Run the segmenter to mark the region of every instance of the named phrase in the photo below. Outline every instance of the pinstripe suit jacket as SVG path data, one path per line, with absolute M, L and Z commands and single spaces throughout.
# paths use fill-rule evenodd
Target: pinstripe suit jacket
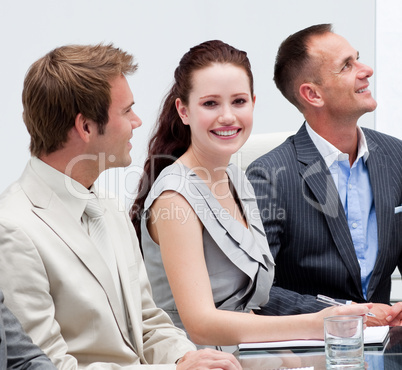
M 325 307 L 315 301 L 315 294 L 324 294 L 339 299 L 365 302 L 361 286 L 359 262 L 357 258 L 343 207 L 330 172 L 303 125 L 295 135 L 290 137 L 281 145 L 253 162 L 247 169 L 247 175 L 254 188 L 268 241 L 276 263 L 275 280 L 270 293 L 270 300 L 260 313 L 279 315 L 313 312 Z M 387 135 L 363 128 L 370 154 L 367 163 L 374 199 L 378 225 L 378 254 L 367 292 L 367 300 L 371 302 L 390 303 L 391 275 L 397 265 L 402 271 L 402 213 L 395 214 L 395 207 L 402 205 L 402 141 Z

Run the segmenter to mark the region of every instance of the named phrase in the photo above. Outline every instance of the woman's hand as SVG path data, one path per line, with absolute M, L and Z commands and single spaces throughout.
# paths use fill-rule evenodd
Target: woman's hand
M 324 339 L 324 328 L 323 330 L 324 322 L 324 318 L 326 317 L 340 315 L 352 315 L 363 316 L 363 327 L 365 330 L 366 326 L 367 318 L 367 314 L 373 306 L 372 302 L 365 304 L 353 304 L 341 306 L 336 306 L 325 308 L 314 315 L 318 315 L 317 316 L 316 335 L 312 336 L 318 339 Z

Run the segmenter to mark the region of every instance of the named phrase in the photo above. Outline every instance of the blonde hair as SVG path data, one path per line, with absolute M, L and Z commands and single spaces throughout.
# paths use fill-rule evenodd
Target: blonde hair
M 30 150 L 32 155 L 49 154 L 61 148 L 67 140 L 69 131 L 74 125 L 76 116 L 80 113 L 87 118 L 97 122 L 100 135 L 104 132 L 104 127 L 108 120 L 108 110 L 111 102 L 110 93 L 110 80 L 116 77 L 134 73 L 137 68 L 133 56 L 113 46 L 99 44 L 97 45 L 69 45 L 56 48 L 32 64 L 25 77 L 22 96 L 23 110 L 23 119 L 31 137 Z

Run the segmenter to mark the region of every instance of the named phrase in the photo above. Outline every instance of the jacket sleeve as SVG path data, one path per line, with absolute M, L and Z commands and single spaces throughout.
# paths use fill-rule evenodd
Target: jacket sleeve
M 48 370 L 56 368 L 45 354 L 35 345 L 33 343 L 31 339 L 24 331 L 18 320 L 4 304 L 4 297 L 2 292 L 0 292 L 0 307 L 1 315 L 0 320 L 1 340 L 1 357 L 2 365 L 7 365 L 3 368 L 23 369 L 30 368 L 28 369 Z
M 253 162 L 247 169 L 246 174 L 254 189 L 260 213 L 270 249 L 274 259 L 274 261 L 285 246 L 286 240 L 286 211 L 288 206 L 285 192 L 287 187 L 279 182 L 280 173 L 284 170 L 279 163 L 276 165 L 266 163 L 262 158 Z M 316 301 L 315 296 L 309 295 L 303 295 L 293 291 L 276 286 L 275 279 L 270 292 L 269 302 L 255 313 L 265 315 L 291 315 L 295 314 L 316 312 L 326 307 L 326 305 Z

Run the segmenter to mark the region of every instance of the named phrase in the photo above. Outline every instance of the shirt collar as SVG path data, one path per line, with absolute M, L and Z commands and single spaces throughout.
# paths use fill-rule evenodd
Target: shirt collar
M 348 160 L 350 156 L 346 153 L 343 153 L 339 150 L 333 145 L 329 142 L 316 133 L 306 121 L 306 129 L 311 139 L 317 148 L 317 149 L 322 156 L 328 168 L 336 161 L 341 161 Z M 357 126 L 358 142 L 358 150 L 357 157 L 355 163 L 362 157 L 365 163 L 369 155 L 368 147 L 364 133 L 359 126 Z
M 81 184 L 70 177 L 50 166 L 38 158 L 33 156 L 31 159 L 31 166 L 34 171 L 50 188 L 59 198 L 76 220 L 80 221 L 88 200 L 90 191 Z

